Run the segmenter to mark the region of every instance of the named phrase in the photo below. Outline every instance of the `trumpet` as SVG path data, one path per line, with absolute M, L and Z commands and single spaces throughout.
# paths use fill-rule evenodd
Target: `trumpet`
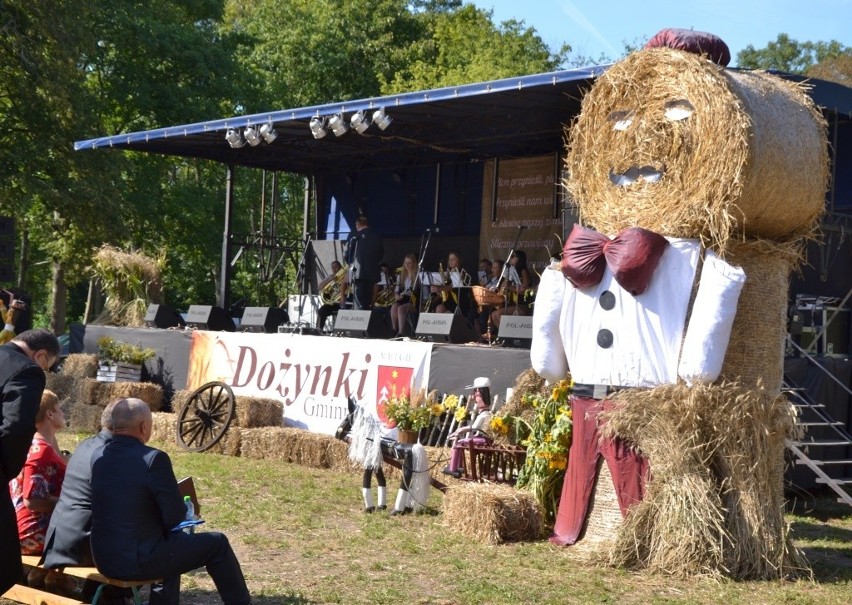
M 348 272 L 348 266 L 344 265 L 334 276 L 333 280 L 324 286 L 320 293 L 320 299 L 324 305 L 338 305 L 341 301 L 344 288 L 342 288 Z

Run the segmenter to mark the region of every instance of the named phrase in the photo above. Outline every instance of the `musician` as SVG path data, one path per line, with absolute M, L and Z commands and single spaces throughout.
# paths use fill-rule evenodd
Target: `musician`
M 346 258 L 350 264 L 351 272 L 350 280 L 353 298 L 354 308 L 361 310 L 368 310 L 372 307 L 373 293 L 373 287 L 379 280 L 379 265 L 384 253 L 382 237 L 369 228 L 369 221 L 365 215 L 359 215 L 355 222 L 356 232 L 350 239 L 347 245 Z
M 337 302 L 322 305 L 317 312 L 316 328 L 319 332 L 323 332 L 323 329 L 329 316 L 336 316 L 340 308 L 345 308 L 348 289 L 348 284 L 344 275 L 339 284 L 339 298 Z M 340 279 L 339 274 L 342 268 L 341 263 L 334 259 L 330 266 L 332 272 L 318 284 L 318 289 L 321 293 L 327 287 L 331 285 L 336 279 Z
M 491 313 L 495 308 L 490 305 L 483 305 L 480 310 L 473 308 L 468 316 L 479 334 L 485 334 L 488 327 L 489 318 Z M 488 278 L 482 286 L 493 292 L 497 292 L 498 287 L 500 284 L 500 279 L 503 274 L 504 261 L 496 258 L 491 264 L 490 273 Z
M 507 291 L 507 302 L 504 306 L 496 307 L 491 313 L 491 322 L 493 326 L 499 327 L 501 316 L 506 315 L 530 315 L 530 309 L 524 302 L 524 293 L 533 287 L 532 275 L 527 265 L 527 258 L 525 252 L 519 250 L 514 252 L 510 259 L 506 274 L 509 285 Z
M 395 285 L 394 276 L 388 264 L 382 261 L 379 268 L 379 281 L 374 285 L 373 300 L 373 306 L 387 306 L 385 305 L 380 305 L 379 300 L 380 294 L 384 291 L 392 291 Z
M 484 258 L 479 261 L 478 278 L 478 282 L 480 286 L 486 287 L 490 277 L 492 265 L 492 261 L 486 258 Z
M 413 253 L 408 253 L 404 258 L 402 269 L 396 285 L 394 301 L 391 307 L 391 324 L 398 338 L 404 336 L 410 313 L 416 313 L 418 308 L 416 291 L 419 287 L 419 276 L 418 263 L 416 257 Z
M 444 273 L 445 283 L 431 287 L 431 292 L 438 295 L 440 299 L 434 310 L 435 313 L 447 313 L 454 312 L 461 304 L 463 312 L 469 305 L 469 293 L 458 288 L 470 279 L 462 267 L 461 257 L 458 251 L 453 250 L 448 253 L 446 268 Z

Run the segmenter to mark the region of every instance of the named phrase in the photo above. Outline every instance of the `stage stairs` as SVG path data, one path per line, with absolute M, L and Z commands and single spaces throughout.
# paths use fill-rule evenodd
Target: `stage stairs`
M 844 423 L 836 420 L 827 413 L 824 405 L 813 400 L 804 389 L 794 383 L 785 376 L 782 387 L 799 411 L 799 423 L 804 429 L 804 435 L 798 440 L 787 440 L 786 445 L 795 457 L 796 464 L 807 466 L 816 476 L 816 483 L 826 485 L 837 494 L 839 502 L 852 506 L 852 460 L 849 455 L 852 451 L 852 438 Z M 852 396 L 852 391 L 818 363 L 816 359 L 810 360 Z

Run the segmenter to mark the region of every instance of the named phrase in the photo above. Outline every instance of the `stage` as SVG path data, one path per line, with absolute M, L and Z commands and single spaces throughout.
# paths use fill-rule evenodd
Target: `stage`
M 104 336 L 155 350 L 156 356 L 144 365 L 143 379 L 160 384 L 169 400 L 175 391 L 197 387 L 209 380 L 220 380 L 231 385 L 235 393 L 281 399 L 284 404 L 288 424 L 331 435 L 345 413 L 347 396 L 380 399 L 389 395 L 392 388 L 412 385 L 444 393 L 461 395 L 477 376 L 488 376 L 492 382 L 491 393 L 504 401 L 507 388 L 512 387 L 518 375 L 530 367 L 529 350 L 476 344 L 462 345 L 430 343 L 413 340 L 390 340 L 292 334 L 238 333 L 148 328 L 126 328 L 92 325 L 74 325 L 71 330 L 70 353 L 97 353 L 97 340 Z

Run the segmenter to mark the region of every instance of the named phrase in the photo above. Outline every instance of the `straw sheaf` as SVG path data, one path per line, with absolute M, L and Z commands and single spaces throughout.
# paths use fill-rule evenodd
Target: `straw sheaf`
M 607 421 L 601 434 L 606 438 L 619 437 L 635 444 L 649 459 L 651 475 L 644 500 L 632 508 L 610 551 L 610 564 L 646 569 L 678 576 L 707 575 L 746 579 L 776 579 L 810 573 L 804 556 L 793 547 L 784 517 L 783 473 L 784 469 L 784 440 L 796 432 L 796 410 L 784 396 L 761 388 L 748 389 L 732 383 L 717 385 L 668 385 L 644 391 L 621 392 L 614 398 L 624 404 L 601 416 Z
M 604 553 L 614 540 L 622 523 L 622 517 L 615 490 L 611 473 L 607 464 L 600 460 L 598 464 L 597 477 L 593 494 L 590 502 L 582 538 L 576 545 L 581 550 L 598 550 Z
M 569 179 L 565 184 L 573 198 L 579 203 L 582 220 L 605 234 L 613 234 L 629 226 L 642 226 L 669 236 L 700 238 L 724 255 L 730 237 L 754 236 L 784 239 L 811 232 L 822 208 L 828 167 L 824 122 L 807 96 L 776 77 L 765 74 L 733 74 L 695 55 L 661 47 L 634 52 L 601 75 L 583 101 L 581 114 L 567 133 Z M 610 171 L 618 173 L 646 165 L 665 172 L 658 183 L 637 182 L 624 188 L 610 182 Z M 664 117 L 666 103 L 685 99 L 696 109 L 689 118 L 675 122 Z M 614 130 L 611 114 L 622 111 L 632 111 L 632 123 L 626 130 Z
M 542 515 L 538 503 L 531 494 L 502 485 L 486 483 L 468 483 L 447 490 L 444 495 L 442 505 L 444 525 L 470 538 L 482 543 L 495 545 L 507 542 L 532 541 L 540 539 Z
M 781 245 L 765 240 L 755 242 L 737 243 L 732 247 L 727 260 L 731 263 L 742 267 L 746 275 L 746 280 L 738 302 L 730 340 L 723 365 L 721 379 L 729 381 L 738 381 L 742 387 L 756 387 L 759 381 L 769 392 L 780 392 L 783 375 L 783 352 L 786 335 L 786 323 L 789 276 L 799 257 L 800 246 Z
M 98 359 L 96 354 L 71 354 L 67 356 L 62 365 L 61 374 L 78 378 L 96 378 L 98 369 Z

